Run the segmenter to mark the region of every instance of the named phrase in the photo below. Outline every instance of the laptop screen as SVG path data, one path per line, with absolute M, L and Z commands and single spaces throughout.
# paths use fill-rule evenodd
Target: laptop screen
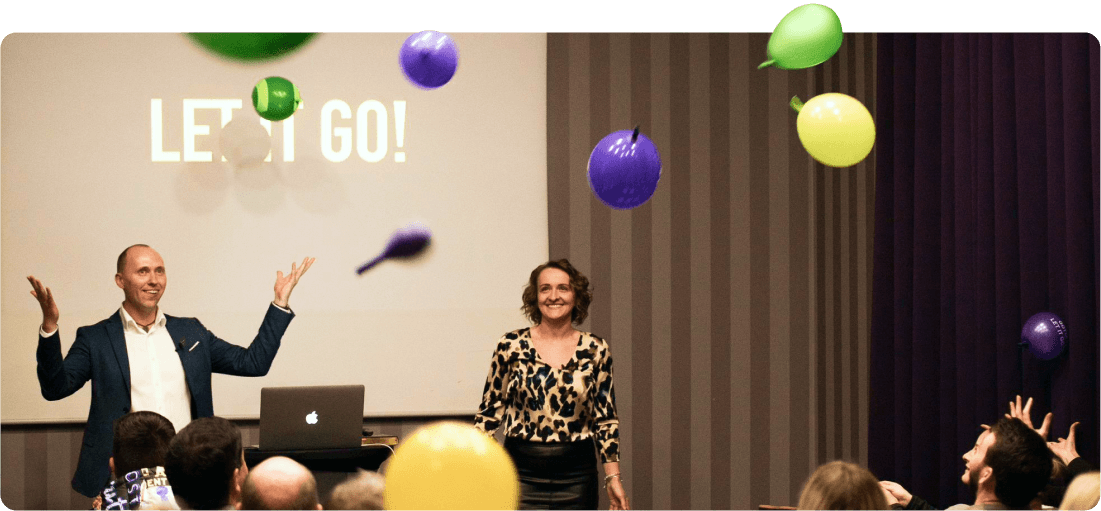
M 365 387 L 361 385 L 340 385 L 336 386 L 269 387 L 261 388 L 259 449 L 264 451 L 283 450 L 307 450 L 349 448 L 357 447 L 361 445 Z

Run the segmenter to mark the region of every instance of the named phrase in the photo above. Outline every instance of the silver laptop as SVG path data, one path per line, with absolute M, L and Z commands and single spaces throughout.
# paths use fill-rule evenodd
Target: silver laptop
M 342 385 L 336 386 L 268 387 L 261 389 L 259 436 L 259 451 L 353 448 L 361 446 L 365 387 L 361 385 Z

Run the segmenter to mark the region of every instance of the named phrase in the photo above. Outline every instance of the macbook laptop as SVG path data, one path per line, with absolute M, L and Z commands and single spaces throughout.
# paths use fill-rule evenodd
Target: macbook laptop
M 363 422 L 363 408 L 365 387 L 361 385 L 342 385 L 336 386 L 268 387 L 261 389 L 259 436 L 259 451 L 352 448 L 359 447 L 361 443 Z

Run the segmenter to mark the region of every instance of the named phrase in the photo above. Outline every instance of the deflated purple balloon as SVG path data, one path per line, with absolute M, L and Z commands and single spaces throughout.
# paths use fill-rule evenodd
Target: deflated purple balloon
M 408 227 L 401 229 L 392 234 L 386 247 L 382 254 L 369 261 L 357 269 L 356 274 L 360 275 L 386 259 L 407 258 L 418 255 L 430 244 L 431 234 L 428 228 L 415 224 Z
M 417 86 L 426 89 L 434 89 L 440 87 L 449 82 L 455 73 L 458 65 L 458 52 L 455 43 L 448 35 L 434 31 L 423 31 L 407 37 L 399 53 L 399 62 L 406 77 Z
M 1030 351 L 1037 357 L 1043 360 L 1051 360 L 1058 356 L 1064 349 L 1067 338 L 1067 330 L 1063 320 L 1053 313 L 1049 312 L 1041 312 L 1031 316 L 1021 329 L 1022 344 L 1027 345 Z
M 661 163 L 660 156 L 653 142 L 636 128 L 632 131 L 628 130 L 617 131 L 605 136 L 594 148 L 588 161 L 588 174 L 590 187 L 597 198 L 610 207 L 617 209 L 630 209 L 641 205 L 648 201 L 655 191 L 661 174 Z

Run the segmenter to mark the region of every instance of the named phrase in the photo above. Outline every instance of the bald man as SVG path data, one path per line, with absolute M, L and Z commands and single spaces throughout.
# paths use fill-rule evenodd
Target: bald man
M 113 421 L 130 412 L 142 410 L 154 411 L 167 418 L 178 433 L 193 419 L 213 416 L 212 373 L 246 376 L 264 376 L 271 367 L 284 333 L 294 316 L 289 305 L 290 293 L 314 260 L 308 257 L 297 267 L 292 262 L 290 274 L 277 271 L 273 301 L 269 306 L 257 335 L 248 347 L 231 344 L 217 337 L 196 319 L 166 315 L 158 306 L 167 286 L 166 266 L 159 253 L 147 245 L 137 244 L 126 248 L 117 258 L 115 283 L 124 293 L 124 300 L 116 313 L 99 323 L 78 328 L 75 340 L 66 355 L 62 356 L 59 328 L 59 309 L 52 291 L 34 276 L 27 276 L 43 314 L 36 353 L 38 378 L 43 397 L 50 401 L 63 399 L 77 392 L 90 380 L 92 388 L 88 419 L 72 484 L 73 489 L 85 496 L 95 497 L 110 480 L 109 459 L 112 453 Z
M 242 494 L 238 509 L 249 510 L 321 510 L 317 490 L 316 480 L 313 475 L 306 467 L 287 457 L 276 456 L 267 459 L 253 467 L 246 478 L 242 490 Z

